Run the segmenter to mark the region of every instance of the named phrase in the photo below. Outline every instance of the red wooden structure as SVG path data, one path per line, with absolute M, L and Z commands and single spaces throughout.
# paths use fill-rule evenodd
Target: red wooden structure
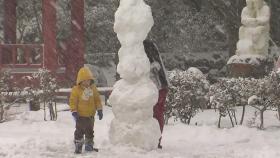
M 0 47 L 0 70 L 10 69 L 14 76 L 30 75 L 31 73 L 35 72 L 40 68 L 47 68 L 54 74 L 55 74 L 60 81 L 69 81 L 74 83 L 77 72 L 84 63 L 85 41 L 84 35 L 85 31 L 84 24 L 84 0 L 71 0 L 71 36 L 67 43 L 65 51 L 60 51 L 57 49 L 56 30 L 56 0 L 42 0 L 42 12 L 43 44 L 16 44 L 16 7 L 17 5 L 16 0 L 4 0 L 4 41 L 1 42 Z M 59 61 L 61 57 L 64 62 L 62 65 Z

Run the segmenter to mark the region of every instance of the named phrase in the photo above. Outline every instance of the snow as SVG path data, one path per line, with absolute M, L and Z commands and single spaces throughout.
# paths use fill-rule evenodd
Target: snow
M 202 77 L 203 79 L 204 75 L 198 68 L 194 67 L 190 67 L 189 69 L 188 67 L 187 73 L 192 74 L 196 76 L 201 77 Z
M 154 23 L 151 13 L 151 9 L 148 5 L 147 6 L 143 0 L 120 0 L 120 5 L 118 9 L 115 14 L 115 17 L 114 30 L 117 34 L 117 36 L 119 40 L 122 45 L 128 45 L 130 46 L 136 44 L 140 42 L 141 43 L 143 42 Z
M 259 97 L 256 96 L 256 95 L 252 95 L 254 96 L 249 97 L 248 101 L 248 105 L 250 105 L 254 104 L 254 103 Z
M 213 110 L 206 110 L 200 113 L 193 118 L 193 124 L 189 126 L 178 122 L 173 122 L 170 120 L 170 124 L 164 127 L 163 138 L 162 142 L 163 150 L 158 149 L 147 151 L 127 145 L 114 145 L 109 142 L 109 132 L 110 124 L 114 116 L 110 107 L 104 106 L 104 119 L 100 121 L 96 118 L 95 127 L 95 145 L 101 150 L 97 153 L 82 153 L 82 155 L 74 155 L 73 133 L 75 129 L 75 125 L 72 117 L 69 111 L 59 111 L 57 121 L 43 121 L 43 111 L 33 112 L 29 111 L 16 115 L 13 120 L 5 122 L 0 124 L 0 157 L 7 158 L 71 158 L 76 157 L 87 158 L 91 157 L 106 158 L 122 158 L 126 157 L 131 158 L 200 158 L 278 158 L 280 155 L 279 146 L 280 148 L 280 129 L 279 122 L 275 116 L 275 112 L 269 111 L 265 113 L 265 130 L 259 130 L 256 128 L 250 128 L 245 125 L 229 128 L 231 126 L 229 118 L 222 118 L 222 129 L 218 129 L 216 126 L 218 119 L 218 113 Z M 253 113 L 255 108 L 247 107 L 245 120 L 249 120 Z M 240 118 L 242 108 L 238 108 L 237 113 L 237 118 Z M 63 109 L 68 105 L 62 104 L 58 104 L 59 109 Z
M 113 108 L 113 113 L 115 117 L 111 123 L 109 134 L 110 142 L 116 145 L 124 144 L 147 150 L 156 149 L 161 135 L 158 122 L 153 117 L 153 107 L 156 103 L 158 99 L 158 90 L 156 86 L 149 77 L 150 71 L 150 63 L 144 49 L 143 42 L 154 23 L 150 6 L 149 6 L 142 0 L 120 0 L 120 4 L 115 14 L 114 30 L 117 34 L 118 39 L 121 43 L 121 47 L 118 53 L 119 61 L 117 67 L 117 71 L 120 75 L 121 79 L 115 83 L 114 87 L 108 102 Z
M 265 57 L 261 55 L 254 55 L 250 54 L 246 54 L 244 55 L 235 55 L 231 57 L 230 58 L 227 63 L 228 64 L 238 63 L 243 64 L 249 64 L 259 66 L 262 62 L 266 60 L 266 57 Z

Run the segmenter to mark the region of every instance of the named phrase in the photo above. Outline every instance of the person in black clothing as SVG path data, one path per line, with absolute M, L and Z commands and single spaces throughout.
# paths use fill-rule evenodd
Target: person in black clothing
M 157 47 L 153 41 L 148 39 L 145 39 L 143 43 L 146 54 L 149 60 L 151 65 L 150 74 L 150 78 L 152 79 L 154 83 L 157 87 L 159 91 L 159 96 L 158 101 L 155 106 L 154 104 L 153 111 L 153 117 L 157 119 L 160 127 L 161 133 L 163 132 L 164 120 L 164 108 L 167 95 L 168 91 L 168 88 L 169 84 L 165 69 Z M 162 137 L 159 138 L 158 148 L 162 149 L 161 141 Z

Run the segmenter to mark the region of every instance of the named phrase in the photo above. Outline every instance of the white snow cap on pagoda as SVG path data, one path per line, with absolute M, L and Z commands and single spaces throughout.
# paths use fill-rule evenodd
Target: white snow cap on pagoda
M 121 79 L 115 84 L 109 99 L 109 102 L 112 106 L 113 112 L 115 117 L 111 123 L 109 134 L 110 141 L 114 144 L 123 144 L 132 145 L 143 149 L 150 150 L 157 148 L 158 142 L 161 134 L 158 122 L 153 117 L 153 107 L 156 103 L 158 99 L 158 90 L 149 77 L 150 69 L 150 63 L 144 50 L 143 42 L 154 23 L 150 7 L 142 0 L 120 0 L 120 5 L 115 14 L 115 18 L 114 29 L 121 44 L 121 47 L 118 53 L 119 61 L 117 67 L 117 71 L 120 75 Z

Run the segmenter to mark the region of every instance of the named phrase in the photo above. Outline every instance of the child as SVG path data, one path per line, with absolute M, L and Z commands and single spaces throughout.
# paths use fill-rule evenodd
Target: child
M 160 127 L 161 133 L 163 132 L 164 120 L 164 111 L 165 101 L 167 96 L 168 90 L 168 86 L 169 84 L 168 79 L 166 76 L 165 68 L 164 66 L 158 50 L 155 44 L 150 40 L 146 39 L 143 43 L 144 44 L 144 48 L 148 58 L 151 64 L 150 75 L 150 77 L 157 87 L 159 91 L 159 96 L 158 101 L 154 107 L 153 108 L 153 117 L 157 119 Z M 162 149 L 161 141 L 162 137 L 159 138 L 158 149 Z
M 85 142 L 85 150 L 88 151 L 93 151 L 93 147 L 94 143 L 93 139 L 94 137 L 94 129 L 93 131 L 94 123 L 94 118 L 96 110 L 100 121 L 103 117 L 102 107 L 100 97 L 96 87 L 93 83 L 94 79 L 91 72 L 88 68 L 84 67 L 78 71 L 76 86 L 73 87 L 71 93 L 69 102 L 71 111 L 74 118 L 76 122 L 76 129 L 74 134 L 75 152 L 77 154 L 81 153 L 83 144 Z M 85 141 L 84 140 L 84 134 L 85 136 Z

